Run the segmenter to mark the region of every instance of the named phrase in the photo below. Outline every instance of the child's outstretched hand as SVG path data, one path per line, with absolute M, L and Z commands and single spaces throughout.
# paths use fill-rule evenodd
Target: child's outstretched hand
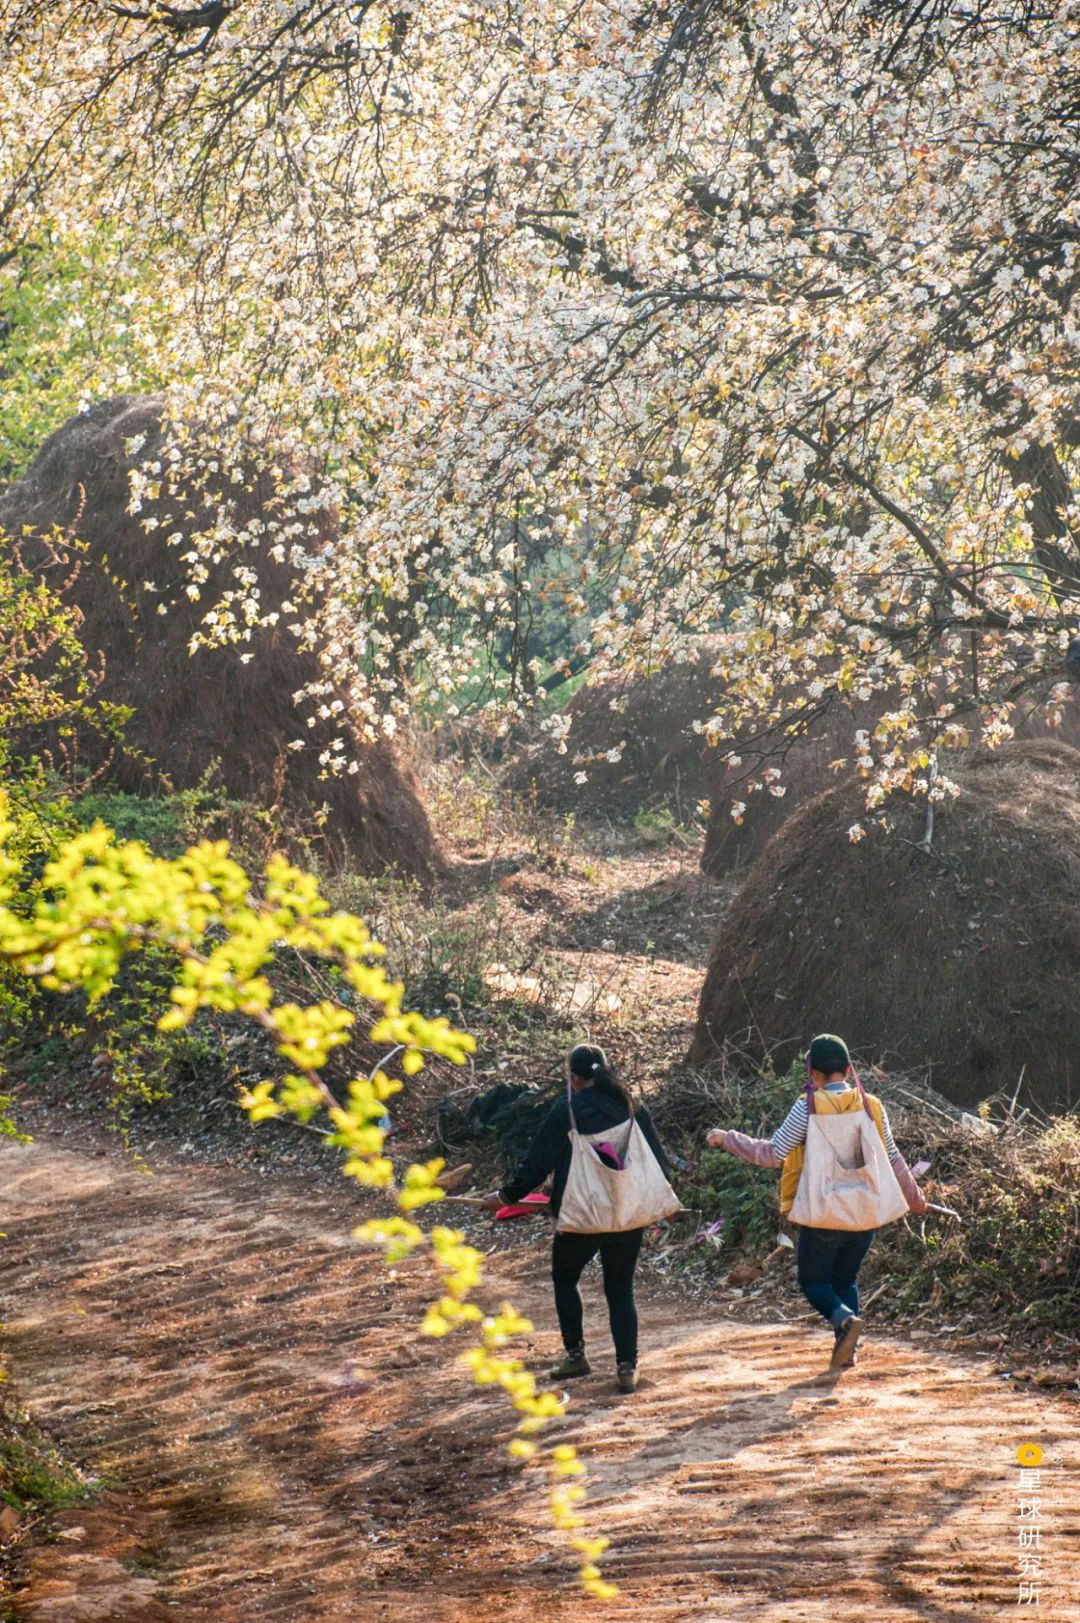
M 726 1133 L 724 1129 L 719 1128 L 715 1128 L 708 1131 L 706 1135 L 706 1144 L 712 1148 L 725 1148 Z

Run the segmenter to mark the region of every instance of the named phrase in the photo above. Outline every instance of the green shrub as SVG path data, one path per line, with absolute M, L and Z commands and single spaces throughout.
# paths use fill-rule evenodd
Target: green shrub
M 71 1464 L 30 1420 L 28 1416 L 0 1402 L 0 1502 L 8 1504 L 21 1513 L 31 1513 L 60 1508 L 81 1501 L 92 1491 L 93 1483 Z
M 73 807 L 73 814 L 79 825 L 88 828 L 97 820 L 111 828 L 119 840 L 139 840 L 160 856 L 178 856 L 188 842 L 183 831 L 189 815 L 181 797 L 152 797 L 111 790 L 97 790 L 79 797 Z
M 742 1250 L 753 1253 L 773 1248 L 778 1225 L 778 1185 L 776 1176 L 739 1160 L 723 1151 L 706 1149 L 702 1155 L 695 1171 L 679 1181 L 678 1192 L 687 1208 L 700 1211 L 703 1224 L 708 1225 L 723 1217 L 722 1242 L 726 1253 Z
M 142 795 L 101 787 L 78 795 L 71 809 L 79 827 L 88 828 L 97 820 L 111 828 L 118 839 L 142 842 L 157 855 L 171 859 L 202 839 L 226 839 L 242 859 L 257 867 L 275 850 L 298 851 L 314 866 L 312 851 L 318 832 L 315 822 L 308 830 L 285 828 L 268 808 L 226 794 L 215 782 L 218 762 L 211 762 L 197 785 L 168 794 Z
M 686 1206 L 700 1211 L 706 1225 L 723 1218 L 722 1243 L 727 1254 L 742 1250 L 754 1253 L 772 1248 L 779 1223 L 779 1174 L 748 1164 L 724 1151 L 703 1148 L 704 1133 L 711 1125 L 732 1129 L 757 1137 L 770 1135 L 788 1113 L 802 1085 L 802 1074 L 796 1067 L 784 1076 L 758 1075 L 726 1067 L 710 1072 L 682 1072 L 671 1076 L 656 1104 L 657 1119 L 666 1138 L 682 1145 L 691 1170 L 679 1181 L 679 1192 Z

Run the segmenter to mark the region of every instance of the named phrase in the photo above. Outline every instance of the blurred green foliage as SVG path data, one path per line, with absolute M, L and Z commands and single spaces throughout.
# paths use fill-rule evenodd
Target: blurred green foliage
M 133 335 L 129 312 L 137 302 L 144 308 L 156 298 L 153 286 L 134 275 L 125 283 L 117 279 L 114 263 L 106 274 L 105 261 L 110 229 L 103 221 L 97 237 L 73 246 L 45 222 L 34 240 L 22 246 L 0 272 L 0 483 L 19 477 L 45 438 L 91 399 L 125 392 L 153 392 L 163 382 Z M 167 323 L 167 310 L 160 311 L 162 324 Z

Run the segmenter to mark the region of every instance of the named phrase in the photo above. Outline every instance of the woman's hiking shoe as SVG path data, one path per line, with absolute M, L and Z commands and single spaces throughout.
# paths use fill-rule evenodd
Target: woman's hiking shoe
M 551 1380 L 561 1380 L 587 1376 L 591 1373 L 591 1366 L 586 1358 L 584 1346 L 578 1348 L 567 1350 L 561 1360 L 549 1369 L 548 1373 Z
M 836 1328 L 834 1347 L 829 1368 L 836 1369 L 853 1365 L 856 1361 L 856 1349 L 862 1326 L 862 1320 L 856 1315 L 852 1315 Z
M 630 1393 L 637 1389 L 638 1377 L 636 1365 L 628 1362 L 619 1362 L 616 1367 L 616 1378 L 618 1390 L 624 1393 Z

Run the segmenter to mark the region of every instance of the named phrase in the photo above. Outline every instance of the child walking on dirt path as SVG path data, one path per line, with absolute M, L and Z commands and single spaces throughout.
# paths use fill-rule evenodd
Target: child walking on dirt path
M 705 1141 L 759 1167 L 782 1167 L 780 1208 L 798 1225 L 797 1280 L 809 1302 L 834 1328 L 831 1369 L 853 1364 L 862 1323 L 859 1313 L 858 1273 L 877 1228 L 908 1211 L 925 1213 L 928 1204 L 905 1160 L 896 1147 L 884 1105 L 876 1096 L 865 1094 L 843 1040 L 824 1033 L 813 1039 L 806 1056 L 807 1082 L 803 1092 L 771 1139 L 753 1138 L 737 1131 L 710 1129 Z
M 641 1159 L 656 1161 L 641 1171 L 654 1192 L 658 1182 L 671 1198 L 666 1211 L 678 1210 L 678 1201 L 666 1183 L 668 1162 L 647 1109 L 635 1106 L 627 1089 L 614 1077 L 601 1047 L 577 1045 L 567 1059 L 568 1094 L 555 1103 L 512 1175 L 493 1200 L 514 1205 L 553 1175 L 550 1211 L 559 1220 L 575 1155 L 574 1142 L 591 1139 L 588 1153 L 624 1179 L 631 1177 L 617 1148 L 603 1141 L 608 1132 L 620 1143 L 636 1122 L 644 1137 Z M 599 1253 L 616 1359 L 617 1386 L 621 1392 L 632 1392 L 637 1386 L 638 1321 L 633 1282 L 644 1235 L 644 1225 L 612 1232 L 569 1232 L 559 1228 L 553 1238 L 551 1269 L 557 1315 L 566 1354 L 549 1372 L 552 1379 L 563 1380 L 590 1375 L 591 1366 L 586 1356 L 579 1280 L 586 1265 Z

